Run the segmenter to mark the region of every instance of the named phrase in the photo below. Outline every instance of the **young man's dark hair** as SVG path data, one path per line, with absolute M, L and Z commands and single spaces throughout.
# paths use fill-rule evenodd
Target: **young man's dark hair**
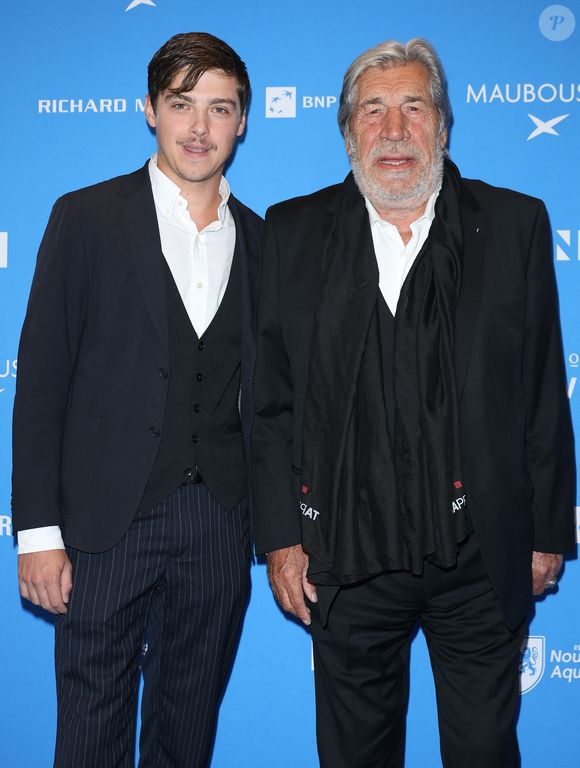
M 227 43 L 208 33 L 198 32 L 178 34 L 169 39 L 154 55 L 148 67 L 148 92 L 154 109 L 159 94 L 168 88 L 174 79 L 180 72 L 185 73 L 178 92 L 186 92 L 193 89 L 202 75 L 209 70 L 221 70 L 226 74 L 235 77 L 238 83 L 238 93 L 240 101 L 241 115 L 246 110 L 250 96 L 250 84 L 245 64 L 239 56 Z

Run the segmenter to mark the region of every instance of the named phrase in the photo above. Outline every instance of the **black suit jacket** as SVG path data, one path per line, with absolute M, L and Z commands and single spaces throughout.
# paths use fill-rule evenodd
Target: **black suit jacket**
M 575 546 L 573 519 L 575 476 L 573 442 L 564 371 L 549 223 L 542 201 L 477 181 L 461 181 L 465 252 L 462 286 L 456 314 L 455 368 L 460 400 L 461 440 L 465 485 L 479 545 L 492 582 L 502 602 L 507 623 L 515 627 L 528 611 L 531 594 L 531 550 L 555 553 L 572 551 Z M 343 185 L 339 185 L 272 207 L 266 215 L 266 244 L 258 310 L 258 351 L 254 394 L 256 411 L 252 444 L 254 523 L 257 552 L 268 551 L 300 542 L 300 524 L 297 489 L 301 460 L 301 433 L 313 316 L 322 284 L 321 259 L 343 192 Z M 359 248 L 373 249 L 370 225 L 367 239 Z
M 66 543 L 88 552 L 102 551 L 114 545 L 126 531 L 136 511 L 157 452 L 165 409 L 169 362 L 166 297 L 163 258 L 147 164 L 139 171 L 65 195 L 55 203 L 40 249 L 21 339 L 13 427 L 13 521 L 15 530 L 60 524 Z M 228 203 L 236 224 L 236 255 L 241 260 L 243 279 L 241 400 L 244 443 L 248 446 L 252 417 L 251 382 L 255 358 L 255 307 L 264 222 L 232 196 Z

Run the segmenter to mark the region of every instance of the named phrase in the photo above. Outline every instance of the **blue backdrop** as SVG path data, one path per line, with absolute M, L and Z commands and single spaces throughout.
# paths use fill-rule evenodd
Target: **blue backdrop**
M 57 2 L 3 2 L 0 14 L 0 68 L 4 81 L 0 103 L 2 163 L 0 200 L 0 563 L 2 627 L 0 765 L 6 768 L 51 766 L 55 716 L 51 623 L 19 600 L 10 517 L 10 422 L 17 366 L 17 345 L 37 250 L 53 201 L 62 193 L 142 166 L 155 144 L 142 113 L 148 60 L 163 42 L 178 31 L 209 30 L 230 43 L 247 63 L 253 87 L 248 131 L 227 174 L 235 194 L 262 215 L 269 204 L 341 180 L 349 168 L 335 119 L 343 71 L 356 55 L 384 39 L 425 36 L 436 45 L 447 71 L 455 118 L 450 152 L 464 175 L 543 197 L 551 214 L 572 410 L 578 427 L 579 374 L 580 192 L 580 28 L 580 3 L 547 6 L 545 0 L 459 1 L 397 3 L 294 0 L 286 5 L 254 0 L 201 4 L 178 0 L 61 0 Z M 310 635 L 281 614 L 268 591 L 264 565 L 253 566 L 253 592 L 233 675 L 222 707 L 213 768 L 308 768 L 316 766 Z M 522 665 L 522 707 L 519 727 L 524 766 L 579 766 L 577 733 L 580 704 L 580 616 L 577 609 L 580 569 L 574 560 L 568 561 L 557 593 L 538 603 Z M 423 637 L 419 635 L 413 645 L 407 767 L 440 766 L 434 694 Z

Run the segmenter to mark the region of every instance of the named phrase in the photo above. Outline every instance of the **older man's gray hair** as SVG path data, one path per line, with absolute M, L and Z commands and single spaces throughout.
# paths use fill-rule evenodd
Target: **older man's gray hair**
M 345 73 L 339 104 L 338 117 L 339 126 L 343 135 L 347 134 L 353 107 L 357 98 L 358 80 L 370 67 L 387 68 L 418 62 L 426 68 L 429 78 L 431 94 L 440 116 L 439 134 L 448 129 L 452 122 L 452 113 L 448 96 L 447 81 L 441 62 L 432 45 L 424 38 L 414 38 L 405 44 L 395 40 L 388 40 L 366 51 L 353 61 Z

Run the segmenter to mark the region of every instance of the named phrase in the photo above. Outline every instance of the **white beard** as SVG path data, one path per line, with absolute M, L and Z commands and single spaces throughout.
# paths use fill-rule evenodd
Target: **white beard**
M 374 207 L 378 210 L 382 209 L 411 210 L 426 202 L 433 193 L 440 188 L 443 174 L 443 164 L 446 153 L 437 141 L 432 164 L 427 168 L 425 173 L 420 174 L 414 183 L 408 182 L 403 178 L 388 186 L 381 180 L 374 178 L 364 170 L 358 152 L 353 136 L 349 132 L 350 150 L 349 158 L 354 178 L 361 194 L 370 200 Z M 420 162 L 423 158 L 422 153 L 412 145 L 408 146 L 401 142 L 385 142 L 375 147 L 370 154 L 368 159 L 386 154 L 410 156 Z

